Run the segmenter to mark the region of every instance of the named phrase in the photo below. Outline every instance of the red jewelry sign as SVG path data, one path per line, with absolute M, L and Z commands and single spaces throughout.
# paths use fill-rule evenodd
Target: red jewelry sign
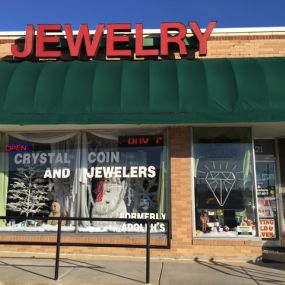
M 62 54 L 61 49 L 55 49 L 60 42 L 60 36 L 46 33 L 56 33 L 64 31 L 69 52 L 72 57 L 79 57 L 81 49 L 84 47 L 88 57 L 96 58 L 101 40 L 106 28 L 106 57 L 130 57 L 133 51 L 130 49 L 119 49 L 115 47 L 120 44 L 129 44 L 130 38 L 131 26 L 130 22 L 122 24 L 98 24 L 97 28 L 92 37 L 87 24 L 81 24 L 76 39 L 70 24 L 61 25 L 59 24 L 41 24 L 37 26 L 37 33 L 35 37 L 35 29 L 34 25 L 27 25 L 26 29 L 25 44 L 24 49 L 21 51 L 16 43 L 11 46 L 12 55 L 18 58 L 27 58 L 35 52 L 37 58 L 60 58 Z M 184 24 L 177 22 L 171 22 L 167 23 L 161 23 L 160 30 L 160 49 L 156 48 L 150 49 L 145 49 L 143 45 L 143 24 L 135 24 L 135 46 L 134 51 L 137 57 L 162 56 L 167 56 L 169 53 L 169 44 L 177 44 L 180 55 L 187 55 L 186 45 L 184 41 L 187 35 L 187 29 Z M 207 54 L 207 42 L 212 32 L 216 25 L 214 21 L 209 22 L 208 26 L 203 33 L 196 22 L 192 21 L 188 23 L 191 30 L 198 41 L 199 45 L 199 55 L 203 56 Z M 52 50 L 47 49 L 48 46 L 53 46 Z M 170 34 L 174 32 L 175 30 L 175 34 Z

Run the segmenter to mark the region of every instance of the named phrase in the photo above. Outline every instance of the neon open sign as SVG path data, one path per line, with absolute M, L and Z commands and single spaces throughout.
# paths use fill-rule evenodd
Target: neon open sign
M 5 146 L 5 152 L 13 152 L 11 153 L 18 152 L 29 152 L 30 150 L 30 145 L 28 144 L 9 144 Z
M 16 43 L 11 46 L 11 51 L 14 56 L 18 58 L 26 58 L 35 53 L 36 57 L 41 58 L 61 58 L 62 52 L 58 47 L 60 43 L 60 36 L 50 33 L 60 33 L 64 31 L 69 52 L 72 57 L 79 57 L 83 47 L 86 51 L 87 57 L 96 58 L 101 41 L 106 31 L 106 57 L 131 57 L 133 52 L 131 49 L 121 49 L 117 47 L 121 44 L 126 44 L 130 43 L 130 34 L 132 26 L 129 22 L 122 24 L 98 24 L 96 30 L 93 35 L 90 35 L 90 31 L 87 24 L 81 24 L 77 35 L 75 35 L 70 24 L 61 25 L 57 24 L 37 25 L 37 33 L 35 37 L 35 29 L 34 25 L 27 25 L 26 29 L 25 44 L 24 49 L 21 51 Z M 169 56 L 169 44 L 176 44 L 180 55 L 187 55 L 187 49 L 184 41 L 187 35 L 187 28 L 184 24 L 177 22 L 160 23 L 160 48 L 146 49 L 143 45 L 143 24 L 135 24 L 135 36 L 134 34 L 135 46 L 134 51 L 137 57 L 164 56 Z M 203 33 L 197 23 L 191 20 L 189 27 L 199 43 L 199 55 L 203 56 L 207 54 L 207 42 L 216 24 L 213 20 L 210 22 Z M 52 46 L 52 50 L 47 48 Z

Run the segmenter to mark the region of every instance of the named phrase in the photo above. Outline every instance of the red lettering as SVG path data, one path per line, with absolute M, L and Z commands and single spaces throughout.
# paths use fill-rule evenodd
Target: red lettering
M 10 152 L 11 150 L 10 146 L 8 144 L 5 148 L 6 153 L 7 152 Z
M 141 24 L 136 24 L 136 40 L 135 49 L 136 55 L 137 57 L 152 56 L 158 56 L 159 52 L 159 50 L 157 49 L 144 49 L 143 46 L 143 25 Z
M 147 145 L 149 143 L 149 139 L 147 138 L 142 138 L 141 140 L 141 144 L 143 144 Z
M 11 145 L 9 145 L 5 146 L 5 151 L 8 152 L 12 152 L 16 151 L 16 152 L 20 151 L 24 152 L 29 150 L 29 146 L 27 145 L 15 144 L 15 145 L 13 144 Z
M 36 53 L 37 57 L 48 58 L 57 58 L 61 56 L 61 52 L 59 51 L 45 50 L 45 44 L 58 44 L 60 40 L 58 36 L 48 36 L 48 37 L 44 34 L 47 32 L 62 32 L 61 25 L 57 24 L 53 24 L 55 25 L 38 25 L 37 40 Z
M 18 58 L 23 58 L 27 57 L 31 55 L 33 51 L 33 42 L 35 30 L 33 25 L 27 25 L 26 29 L 25 46 L 23 51 L 19 51 L 17 45 L 18 44 L 15 44 L 11 45 L 11 51 L 12 55 Z
M 27 147 L 24 145 L 20 145 L 19 148 L 20 151 L 27 151 Z
M 187 30 L 184 24 L 180 23 L 162 23 L 161 26 L 161 39 L 160 54 L 163 56 L 167 56 L 169 52 L 168 47 L 169 47 L 169 43 L 176 43 L 179 47 L 179 51 L 180 55 L 186 55 L 187 53 L 186 47 L 184 41 L 183 41 L 186 36 Z M 179 31 L 177 32 L 179 33 L 174 36 L 169 35 L 168 32 L 170 30 Z
M 18 145 L 8 145 L 10 146 L 6 146 L 6 151 L 9 152 L 18 151 Z
M 267 232 L 262 232 L 261 235 L 262 237 L 267 238 L 273 238 L 273 233 Z
M 131 30 L 131 24 L 109 24 L 107 28 L 107 38 L 106 51 L 106 55 L 109 57 L 118 57 L 125 56 L 130 57 L 131 55 L 131 50 L 127 49 L 122 50 L 116 49 L 115 48 L 115 44 L 118 43 L 125 43 L 129 42 L 129 36 L 125 35 L 115 35 L 115 32 L 122 31 L 126 31 L 130 32 Z
M 204 33 L 202 33 L 198 24 L 199 23 L 194 22 L 190 22 L 189 25 L 193 33 L 198 40 L 199 42 L 199 55 L 202 56 L 203 56 L 207 54 L 207 41 L 212 31 L 215 27 L 216 26 L 216 22 L 214 21 L 210 21 L 212 22 L 209 22 L 208 26 Z
M 130 145 L 134 144 L 138 144 L 137 143 L 134 138 L 129 138 L 128 141 L 129 146 Z
M 162 142 L 162 137 L 158 137 L 156 140 L 156 144 L 161 144 Z
M 169 46 L 173 44 L 177 45 L 180 55 L 187 55 L 187 49 L 184 40 L 187 34 L 187 30 L 184 24 L 175 22 L 173 23 L 161 23 L 160 50 L 156 48 L 144 47 L 143 24 L 136 24 L 135 41 L 135 52 L 137 57 L 158 56 L 158 55 L 167 56 L 169 52 Z M 99 24 L 92 38 L 89 33 L 90 33 L 88 25 L 84 24 L 80 26 L 77 37 L 75 39 L 71 25 L 67 24 L 64 27 L 67 42 L 71 57 L 79 57 L 83 46 L 86 48 L 86 55 L 89 57 L 96 57 L 99 49 L 100 43 L 103 37 L 105 24 Z M 106 55 L 109 57 L 132 57 L 132 52 L 130 48 L 126 48 L 130 42 L 130 35 L 126 34 L 131 32 L 131 23 L 123 24 L 111 24 L 107 26 L 106 45 Z M 58 24 L 50 25 L 38 25 L 36 44 L 36 56 L 40 58 L 58 58 L 62 55 L 60 49 L 54 50 L 60 42 L 60 36 L 47 34 L 51 32 L 62 32 L 62 27 Z M 20 58 L 24 58 L 33 54 L 34 50 L 33 44 L 34 40 L 35 30 L 33 25 L 27 25 L 26 29 L 25 46 L 21 51 L 15 42 L 11 47 L 11 52 L 13 56 Z M 208 26 L 203 33 L 196 22 L 188 22 L 194 36 L 198 39 L 199 44 L 199 55 L 206 55 L 207 51 L 207 42 L 216 24 L 213 20 Z M 50 45 L 54 45 L 53 49 L 49 48 Z
M 81 47 L 83 41 L 85 44 L 87 57 L 96 57 L 98 50 L 100 41 L 101 41 L 104 30 L 104 24 L 98 24 L 97 28 L 93 37 L 92 41 L 90 40 L 89 29 L 88 25 L 86 24 L 81 25 L 77 36 L 76 40 L 74 40 L 73 33 L 71 26 L 72 25 L 66 24 L 64 25 L 68 46 L 70 51 L 70 55 L 73 57 L 78 57 L 80 53 Z
M 273 225 L 275 223 L 274 220 L 271 219 L 271 220 L 266 219 L 268 220 L 262 220 L 261 218 L 260 223 L 262 225 Z
M 148 145 L 149 143 L 149 138 L 141 137 L 135 137 L 131 138 L 128 138 L 128 144 L 131 145 Z

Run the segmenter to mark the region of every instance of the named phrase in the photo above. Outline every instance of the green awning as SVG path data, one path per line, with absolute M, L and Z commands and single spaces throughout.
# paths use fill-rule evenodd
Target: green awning
M 0 124 L 168 124 L 215 123 L 270 122 L 285 121 L 285 58 L 251 58 L 249 59 L 226 59 L 139 61 L 94 61 L 46 62 L 28 62 L 16 63 L 0 62 Z

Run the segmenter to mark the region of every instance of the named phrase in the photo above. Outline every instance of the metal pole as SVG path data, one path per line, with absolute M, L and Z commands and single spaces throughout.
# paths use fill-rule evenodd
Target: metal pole
M 58 280 L 59 264 L 60 253 L 61 237 L 61 217 L 58 221 L 58 229 L 57 234 L 56 251 L 56 256 L 55 269 L 55 273 L 54 280 Z
M 146 240 L 147 238 L 146 243 L 147 241 L 146 246 L 146 284 L 150 284 L 150 221 L 148 220 L 146 224 L 147 225 L 147 229 L 146 234 L 147 232 Z

